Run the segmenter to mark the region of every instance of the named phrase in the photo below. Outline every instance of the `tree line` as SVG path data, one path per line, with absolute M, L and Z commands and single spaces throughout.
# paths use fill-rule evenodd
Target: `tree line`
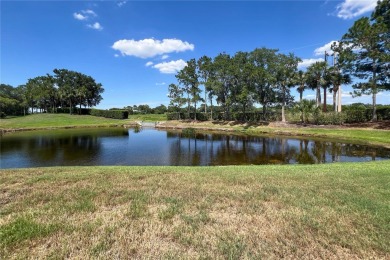
M 34 113 L 34 111 L 45 112 L 56 112 L 60 108 L 68 108 L 71 115 L 77 106 L 80 112 L 82 107 L 92 107 L 98 105 L 103 98 L 101 95 L 104 91 L 102 84 L 98 83 L 90 76 L 78 72 L 65 69 L 53 69 L 54 75 L 39 76 L 34 78 L 28 79 L 27 83 L 19 86 L 15 88 L 9 85 L 1 84 L 0 89 L 0 108 L 3 116 L 8 115 L 24 115 L 27 113 Z
M 179 84 L 170 84 L 168 88 L 170 101 L 170 105 L 178 111 L 186 105 L 188 116 L 192 111 L 196 111 L 198 102 L 204 102 L 204 112 L 213 118 L 213 103 L 214 99 L 223 109 L 225 120 L 230 120 L 232 111 L 245 113 L 257 104 L 262 107 L 262 114 L 265 119 L 269 107 L 276 106 L 281 107 L 282 113 L 282 121 L 285 121 L 285 107 L 293 103 L 294 98 L 291 94 L 291 88 L 296 87 L 302 104 L 303 92 L 307 89 L 315 90 L 316 94 L 315 102 L 317 107 L 322 106 L 323 113 L 327 111 L 326 98 L 328 90 L 333 93 L 333 110 L 341 113 L 341 85 L 355 82 L 352 86 L 354 90 L 352 96 L 360 96 L 364 94 L 372 94 L 372 120 L 377 121 L 376 108 L 376 96 L 379 91 L 390 90 L 390 5 L 389 0 L 378 1 L 377 6 L 370 18 L 364 17 L 356 21 L 344 36 L 337 42 L 332 45 L 333 66 L 330 66 L 327 60 L 329 53 L 324 53 L 325 61 L 314 63 L 307 67 L 306 71 L 298 70 L 298 65 L 301 59 L 293 54 L 280 54 L 277 49 L 258 48 L 250 52 L 238 52 L 233 55 L 222 53 L 213 58 L 206 56 L 188 61 L 186 66 L 175 75 Z M 202 89 L 202 85 L 205 96 L 201 97 Z

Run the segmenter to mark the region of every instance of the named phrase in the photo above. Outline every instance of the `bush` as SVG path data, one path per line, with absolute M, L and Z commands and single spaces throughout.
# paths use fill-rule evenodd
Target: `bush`
M 355 107 L 357 108 L 352 108 L 346 109 L 344 113 L 345 115 L 345 122 L 348 123 L 359 123 L 366 122 L 370 120 L 370 116 L 368 116 L 368 110 L 362 107 Z
M 376 113 L 377 111 L 377 114 L 378 120 L 390 120 L 390 107 L 388 106 L 385 107 L 377 108 Z M 371 117 L 372 111 L 372 109 L 370 109 L 371 114 L 370 115 Z
M 0 112 L 0 118 L 2 118 L 2 119 L 6 117 L 6 114 L 4 112 Z
M 172 113 L 167 113 L 167 120 L 194 120 L 195 118 L 195 113 L 190 113 L 188 117 L 188 113 L 178 112 L 174 112 Z M 196 119 L 200 121 L 207 121 L 209 118 L 209 113 L 196 113 Z
M 81 108 L 74 107 L 76 108 L 72 108 L 72 114 L 86 115 L 90 115 L 91 113 L 91 109 L 83 108 L 79 109 Z M 49 113 L 61 113 L 70 114 L 70 108 L 68 107 L 64 107 L 62 108 L 55 108 L 53 111 L 53 108 L 50 108 L 46 111 Z
M 91 109 L 91 115 L 93 116 L 109 118 L 118 119 L 127 119 L 128 117 L 128 111 L 126 110 L 107 110 Z
M 332 112 L 324 113 L 321 110 L 317 109 L 314 113 L 313 115 L 314 121 L 315 124 L 320 125 L 340 125 L 344 123 L 346 118 L 346 115 L 343 113 Z

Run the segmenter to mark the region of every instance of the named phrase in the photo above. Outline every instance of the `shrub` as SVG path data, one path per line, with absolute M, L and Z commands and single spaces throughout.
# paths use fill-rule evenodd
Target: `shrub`
M 90 115 L 91 113 L 91 109 L 85 108 L 81 108 L 74 107 L 76 108 L 72 108 L 72 114 L 86 115 Z M 52 109 L 54 108 L 50 108 L 46 111 L 49 113 L 61 113 L 70 114 L 70 108 L 68 107 L 64 107 L 62 108 L 58 108 Z
M 346 118 L 346 115 L 343 113 L 332 112 L 324 113 L 319 109 L 317 109 L 314 113 L 313 115 L 314 121 L 315 124 L 320 125 L 340 125 L 344 123 Z
M 194 120 L 195 118 L 195 113 L 190 113 L 188 117 L 188 113 L 178 112 L 174 112 L 172 113 L 167 113 L 167 120 Z M 210 113 L 196 113 L 196 119 L 200 121 L 207 121 L 210 115 L 208 114 Z
M 352 108 L 346 109 L 344 113 L 345 115 L 345 122 L 348 123 L 356 123 L 367 122 L 369 119 L 368 114 L 368 110 L 362 107 L 355 107 L 357 108 Z
M 118 119 L 127 119 L 128 117 L 128 111 L 126 110 L 107 110 L 91 109 L 91 115 L 94 116 L 109 118 Z

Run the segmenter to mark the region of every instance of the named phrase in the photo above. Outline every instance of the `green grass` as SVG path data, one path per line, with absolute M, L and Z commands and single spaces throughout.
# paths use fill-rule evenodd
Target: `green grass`
M 388 258 L 390 254 L 390 160 L 364 163 L 345 163 L 314 165 L 272 166 L 186 167 L 64 167 L 0 170 L 0 259 L 21 258 L 162 258 L 244 259 L 279 258 L 342 258 Z
M 128 119 L 122 120 L 105 118 L 86 115 L 53 114 L 36 114 L 19 117 L 13 117 L 0 120 L 0 129 L 31 129 L 54 128 L 74 127 L 113 126 L 135 123 L 133 122 L 137 121 L 161 121 L 166 120 L 164 115 L 130 115 Z
M 135 115 L 129 115 L 129 119 L 133 121 L 140 121 L 153 122 L 157 122 L 166 121 L 167 119 L 167 118 L 165 114 L 137 114 Z
M 189 123 L 177 121 L 168 121 L 161 126 L 169 128 L 184 129 L 188 128 L 201 130 L 204 129 L 224 132 L 229 131 L 246 134 L 255 135 L 278 135 L 299 137 L 301 136 L 317 138 L 323 138 L 351 142 L 384 146 L 390 148 L 390 131 L 388 130 L 371 129 L 363 128 L 341 128 L 334 127 L 330 128 L 324 127 L 292 127 L 286 126 L 282 127 L 268 126 L 254 126 L 243 124 L 231 124 L 228 122 L 218 122 L 214 123 L 208 122 L 191 122 Z
M 335 139 L 366 143 L 371 144 L 380 145 L 384 145 L 390 148 L 390 130 L 362 129 L 355 129 L 347 128 L 349 129 L 321 128 L 274 128 L 260 127 L 254 130 L 250 130 L 247 132 L 259 132 L 273 134 L 288 135 L 303 136 L 301 135 L 316 137 L 322 137 Z
M 80 115 L 58 114 L 34 114 L 21 117 L 17 117 L 6 119 L 1 119 L 0 127 L 4 129 L 27 128 L 39 128 L 62 127 L 72 127 L 94 126 L 92 125 L 101 126 L 112 126 L 126 123 L 129 120 L 124 120 L 110 119 L 86 115 Z

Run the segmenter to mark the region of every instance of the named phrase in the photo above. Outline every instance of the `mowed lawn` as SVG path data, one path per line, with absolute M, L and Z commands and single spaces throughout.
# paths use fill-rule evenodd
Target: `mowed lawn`
M 275 259 L 284 258 L 307 259 L 320 258 L 324 259 L 390 258 L 390 160 L 365 163 L 345 163 L 314 165 L 272 166 L 186 167 L 66 167 L 0 170 L 0 259 L 24 258 L 139 259 Z
M 100 126 L 108 126 L 113 125 L 124 124 L 128 120 L 122 120 L 105 118 L 86 115 L 53 114 L 46 113 L 44 114 L 34 114 L 20 117 L 16 117 L 1 119 L 0 124 L 0 128 L 6 129 L 27 128 L 31 128 L 33 129 L 38 128 L 61 127 L 73 127 L 71 126 L 80 127 L 93 125 Z
M 166 115 L 129 115 L 129 118 L 123 120 L 98 117 L 87 115 L 52 114 L 45 113 L 43 114 L 34 114 L 25 116 L 17 117 L 13 117 L 0 120 L 0 128 L 5 129 L 29 129 L 50 128 L 79 127 L 90 127 L 97 126 L 101 127 L 106 126 L 115 126 L 132 123 L 136 121 L 161 121 L 166 120 Z

